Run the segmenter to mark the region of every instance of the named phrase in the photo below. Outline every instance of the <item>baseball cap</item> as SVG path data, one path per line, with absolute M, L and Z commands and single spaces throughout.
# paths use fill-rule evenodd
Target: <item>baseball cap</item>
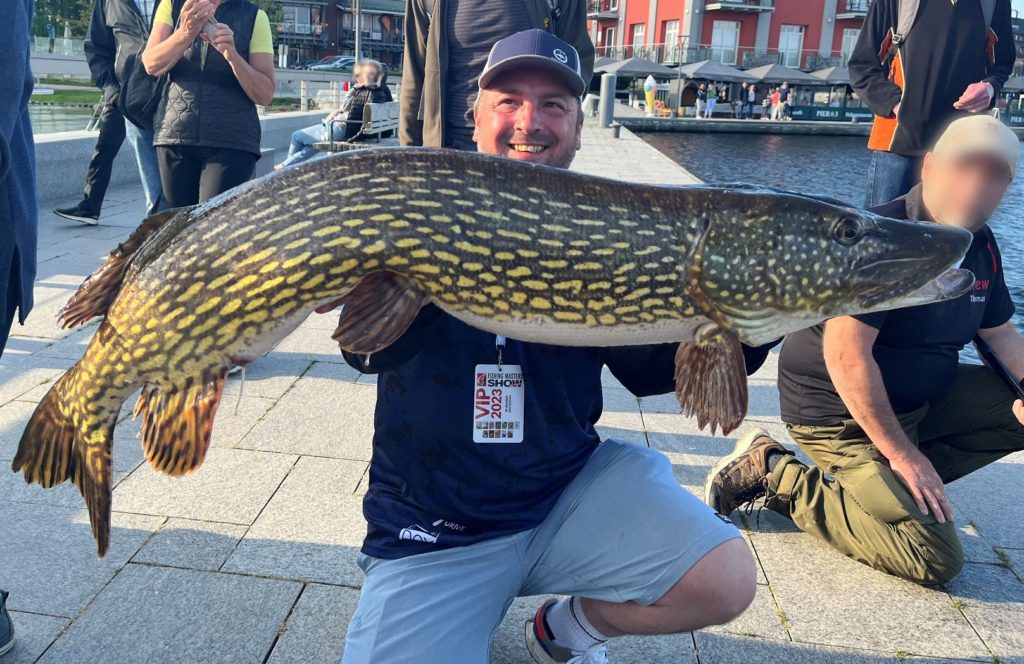
M 524 67 L 538 68 L 547 70 L 562 78 L 577 97 L 582 97 L 586 89 L 586 84 L 582 76 L 578 53 L 574 47 L 549 32 L 539 29 L 530 29 L 515 33 L 496 42 L 490 51 L 487 62 L 478 82 L 479 88 L 484 89 L 500 74 L 507 71 Z
M 977 114 L 957 119 L 950 124 L 936 142 L 932 152 L 936 154 L 949 156 L 955 158 L 982 155 L 996 159 L 1006 164 L 1013 178 L 1021 151 L 1020 142 L 1012 130 L 1000 121 L 987 114 Z

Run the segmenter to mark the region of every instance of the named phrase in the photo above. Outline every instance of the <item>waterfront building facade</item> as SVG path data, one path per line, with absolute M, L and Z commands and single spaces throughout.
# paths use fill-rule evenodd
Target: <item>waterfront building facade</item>
M 834 66 L 845 66 L 859 34 L 871 0 L 589 0 L 589 25 L 598 55 L 615 59 L 638 57 L 669 65 L 708 60 L 744 68 L 776 63 L 809 71 Z
M 275 25 L 275 41 L 278 46 L 278 66 L 289 66 L 333 55 L 355 55 L 355 20 L 352 0 L 282 0 L 283 19 Z M 400 68 L 404 42 L 404 0 L 361 0 L 358 4 L 361 17 L 361 38 L 362 56 L 379 60 L 394 69 Z M 281 52 L 282 45 L 285 51 L 283 58 Z

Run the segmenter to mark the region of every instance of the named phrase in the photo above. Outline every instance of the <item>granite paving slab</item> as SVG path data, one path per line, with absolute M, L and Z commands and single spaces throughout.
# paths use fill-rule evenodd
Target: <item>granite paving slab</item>
M 285 358 L 301 358 L 313 361 L 345 365 L 346 373 L 350 380 L 354 380 L 358 373 L 346 365 L 337 341 L 331 338 L 334 326 L 330 331 L 310 325 L 301 325 L 287 337 L 278 343 L 274 350 L 275 354 Z M 337 325 L 338 319 L 338 314 L 315 314 L 311 316 L 319 316 Z
M 1024 659 L 1024 583 L 1009 569 L 998 565 L 968 564 L 960 575 L 947 586 L 955 604 L 964 614 L 993 653 L 1005 661 L 1015 658 Z
M 296 461 L 296 456 L 237 449 L 210 449 L 202 466 L 192 474 L 182 477 L 173 477 L 154 471 L 147 463 L 140 466 L 113 491 L 113 507 L 120 511 L 242 524 L 252 524 Z
M 0 501 L 0 542 L 2 546 L 2 562 L 0 566 L 0 586 L 11 593 L 8 603 L 10 609 L 66 617 L 75 616 L 127 561 L 162 523 L 163 517 L 113 513 L 110 550 L 103 559 L 97 558 L 95 544 L 85 510 L 58 506 Z
M 226 382 L 221 404 L 233 403 L 240 392 L 245 396 L 255 396 L 277 400 L 310 368 L 312 361 L 304 358 L 284 358 L 271 354 L 260 358 L 246 367 L 244 371 L 230 374 Z
M 977 527 L 994 546 L 1002 548 L 1024 548 L 1024 519 L 1020 519 L 1020 507 L 1024 502 L 1024 484 L 1019 480 L 1024 474 L 1024 452 L 1018 452 L 950 484 L 948 492 L 955 505 L 959 518 L 973 521 Z
M 366 467 L 366 462 L 315 457 L 302 457 L 223 566 L 222 570 L 342 585 L 361 586 L 363 573 L 356 565 L 356 557 L 365 533 L 365 522 L 362 516 L 362 499 L 354 493 Z
M 216 571 L 220 569 L 248 528 L 245 525 L 175 518 L 170 518 L 153 536 L 132 559 L 132 562 L 146 563 L 194 569 Z
M 69 622 L 66 618 L 14 611 L 10 611 L 10 616 L 15 628 L 15 644 L 13 649 L 0 658 L 0 662 L 4 664 L 33 664 L 61 633 L 65 629 Z
M 762 530 L 749 533 L 776 600 L 787 621 L 794 640 L 821 644 L 932 656 L 971 659 L 988 654 L 984 644 L 944 591 L 921 586 L 890 576 L 849 559 L 803 532 Z M 768 526 L 783 519 L 766 511 L 761 523 Z
M 373 420 L 376 391 L 374 386 L 338 380 L 339 366 L 326 363 L 317 363 L 311 367 L 236 446 L 240 448 L 369 461 L 372 447 Z
M 31 355 L 12 354 L 8 356 L 4 354 L 0 359 L 0 404 L 5 404 L 21 396 L 39 386 L 49 382 L 73 364 L 71 360 Z
M 293 582 L 182 569 L 131 564 L 124 569 L 40 659 L 40 664 L 144 662 L 148 664 L 179 664 L 183 662 L 263 662 L 301 589 L 301 585 Z
M 856 649 L 851 647 L 831 647 L 801 643 L 772 641 L 729 634 L 713 633 L 704 631 L 694 634 L 700 664 L 745 664 L 749 663 L 766 664 L 899 664 L 900 660 L 894 653 Z
M 358 604 L 360 590 L 319 584 L 307 584 L 293 610 L 266 664 L 338 664 L 344 652 L 347 625 Z

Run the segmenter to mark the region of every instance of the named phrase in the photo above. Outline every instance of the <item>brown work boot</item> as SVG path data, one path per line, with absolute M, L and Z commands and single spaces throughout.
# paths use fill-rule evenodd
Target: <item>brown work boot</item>
M 741 506 L 752 502 L 766 494 L 770 472 L 768 465 L 769 454 L 774 453 L 789 455 L 794 454 L 772 438 L 765 430 L 757 428 L 750 431 L 738 439 L 733 452 L 723 458 L 710 470 L 705 483 L 705 503 L 722 515 L 727 516 Z

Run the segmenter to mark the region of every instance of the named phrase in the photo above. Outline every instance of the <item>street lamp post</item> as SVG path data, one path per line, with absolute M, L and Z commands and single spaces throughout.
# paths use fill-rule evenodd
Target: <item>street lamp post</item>
M 361 12 L 361 0 L 353 0 L 352 4 L 354 16 L 353 21 L 355 32 L 354 42 L 355 46 L 355 62 L 358 63 L 361 59 L 361 41 L 362 43 L 361 32 L 362 21 Z

